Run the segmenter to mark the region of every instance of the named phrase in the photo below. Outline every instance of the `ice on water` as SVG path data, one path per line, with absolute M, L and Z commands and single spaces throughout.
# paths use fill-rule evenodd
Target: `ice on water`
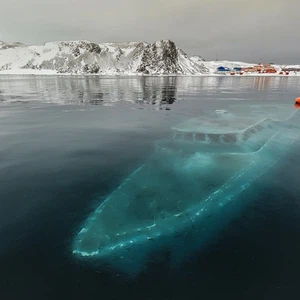
M 168 248 L 173 254 L 174 261 L 180 260 L 192 249 L 198 249 L 204 243 L 239 211 L 247 204 L 238 198 L 256 179 L 271 168 L 288 150 L 298 134 L 297 119 L 293 114 L 293 108 L 288 105 L 248 106 L 237 105 L 226 110 L 217 110 L 203 117 L 191 119 L 172 128 L 172 134 L 165 139 L 157 142 L 155 151 L 145 164 L 133 172 L 85 221 L 75 238 L 73 246 L 73 254 L 96 264 L 104 263 L 126 272 L 139 272 L 146 265 L 151 254 L 155 251 Z M 187 232 L 191 238 L 186 242 L 185 238 Z

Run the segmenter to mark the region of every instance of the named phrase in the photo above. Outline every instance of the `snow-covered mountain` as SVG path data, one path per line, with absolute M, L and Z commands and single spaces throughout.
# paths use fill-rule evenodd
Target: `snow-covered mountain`
M 19 42 L 11 43 L 6 43 L 2 41 L 0 41 L 0 50 L 2 50 L 10 48 L 20 47 L 25 46 L 25 45 Z
M 200 59 L 196 60 L 190 58 L 170 40 L 163 40 L 151 44 L 143 42 L 115 43 L 108 43 L 98 44 L 82 40 L 83 41 L 48 42 L 41 46 L 29 46 L 19 43 L 12 44 L 0 42 L 0 71 L 11 71 L 15 73 L 27 71 L 31 72 L 44 73 L 99 74 L 107 75 L 122 74 L 132 75 L 137 74 L 162 75 L 195 75 L 206 74 L 210 71 L 205 67 Z
M 200 63 L 204 62 L 206 60 L 204 58 L 199 55 L 195 55 L 189 58 L 194 62 L 199 64 Z

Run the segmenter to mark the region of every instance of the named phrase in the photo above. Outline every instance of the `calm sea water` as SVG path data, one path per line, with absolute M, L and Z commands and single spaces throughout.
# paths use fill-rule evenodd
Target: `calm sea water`
M 0 299 L 168 299 L 299 299 L 300 267 L 300 188 L 299 184 L 300 164 L 300 146 L 297 142 L 284 161 L 272 174 L 261 178 L 249 197 L 254 197 L 251 205 L 219 233 L 208 246 L 189 258 L 178 268 L 170 268 L 167 253 L 163 254 L 165 258 L 151 265 L 134 279 L 122 274 L 95 269 L 73 258 L 70 249 L 71 241 L 81 222 L 135 169 L 153 153 L 155 142 L 169 135 L 171 127 L 186 120 L 237 104 L 244 106 L 246 111 L 249 104 L 293 104 L 295 97 L 299 95 L 300 78 L 262 77 L 255 78 L 237 77 L 136 77 L 116 78 L 53 76 L 0 76 Z

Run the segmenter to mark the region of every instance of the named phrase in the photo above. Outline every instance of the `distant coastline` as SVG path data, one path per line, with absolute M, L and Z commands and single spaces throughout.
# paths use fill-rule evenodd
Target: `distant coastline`
M 251 63 L 231 61 L 206 61 L 199 55 L 189 57 L 184 51 L 177 47 L 173 41 L 169 40 L 163 40 L 152 43 L 140 42 L 116 43 L 108 43 L 98 44 L 83 40 L 79 41 L 70 41 L 48 42 L 43 45 L 26 45 L 19 43 L 10 43 L 0 42 L 0 75 L 88 75 L 111 76 L 300 76 L 300 65 L 251 64 Z
M 78 77 L 83 76 L 108 77 L 234 77 L 232 78 L 240 77 L 238 78 L 247 77 L 300 77 L 300 72 L 296 73 L 291 73 L 288 75 L 282 74 L 284 75 L 276 74 L 245 74 L 241 75 L 237 74 L 233 75 L 227 74 L 216 74 L 212 73 L 206 74 L 188 75 L 168 74 L 153 75 L 145 74 L 119 74 L 121 73 L 115 74 L 95 74 L 73 73 L 57 73 L 56 71 L 48 70 L 43 70 L 21 69 L 16 70 L 10 70 L 0 71 L 0 76 L 27 76 L 25 75 L 32 76 L 74 76 Z

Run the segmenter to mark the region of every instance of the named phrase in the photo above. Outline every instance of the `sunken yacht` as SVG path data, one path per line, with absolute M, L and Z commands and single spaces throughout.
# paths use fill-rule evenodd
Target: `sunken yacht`
M 254 199 L 243 196 L 263 174 L 270 172 L 272 168 L 276 167 L 299 137 L 299 116 L 291 105 L 236 105 L 224 110 L 216 110 L 209 114 L 188 120 L 172 128 L 170 136 L 156 143 L 155 151 L 147 161 L 125 179 L 97 209 L 88 216 L 74 237 L 72 251 L 76 257 L 97 266 L 105 265 L 126 273 L 138 273 L 149 263 L 153 254 L 166 249 L 170 250 L 172 263 L 179 263 L 191 251 L 200 249 L 239 214 Z

